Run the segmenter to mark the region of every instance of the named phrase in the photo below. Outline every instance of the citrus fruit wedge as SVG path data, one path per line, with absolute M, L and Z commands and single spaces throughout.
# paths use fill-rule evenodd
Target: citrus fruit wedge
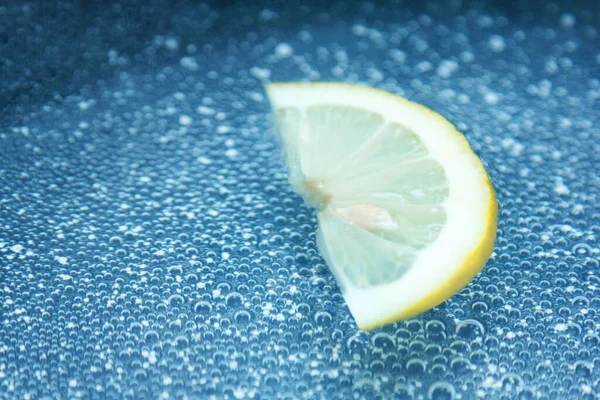
M 266 86 L 288 167 L 290 184 L 305 200 L 316 208 L 318 221 L 317 240 L 318 248 L 336 279 L 348 307 L 360 329 L 368 330 L 419 314 L 441 303 L 465 286 L 482 268 L 493 251 L 497 224 L 497 204 L 493 187 L 481 162 L 473 152 L 464 136 L 445 118 L 428 108 L 387 92 L 363 86 L 339 83 L 274 83 Z

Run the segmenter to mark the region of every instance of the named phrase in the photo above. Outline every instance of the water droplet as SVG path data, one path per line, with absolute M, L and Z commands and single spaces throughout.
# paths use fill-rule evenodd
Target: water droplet
M 456 327 L 456 334 L 460 337 L 466 339 L 474 339 L 478 337 L 483 337 L 485 333 L 484 327 L 479 321 L 471 319 L 467 319 L 458 323 Z
M 237 308 L 241 306 L 243 302 L 243 296 L 240 294 L 236 292 L 231 292 L 233 293 L 229 293 L 225 298 L 225 301 L 227 305 L 227 307 L 232 308 Z
M 395 341 L 392 336 L 388 334 L 383 332 L 379 332 L 372 337 L 372 342 L 375 347 L 380 349 L 384 351 L 389 351 L 395 349 Z
M 455 399 L 456 391 L 453 385 L 447 382 L 436 382 L 430 386 L 427 393 L 428 399 L 433 400 L 451 400 Z
M 205 315 L 210 313 L 212 309 L 212 308 L 211 304 L 206 301 L 198 301 L 194 306 L 194 312 L 197 314 L 203 314 Z
M 320 311 L 316 313 L 315 314 L 314 319 L 316 324 L 322 326 L 331 324 L 332 317 L 330 316 L 332 315 L 325 311 Z
M 426 362 L 420 359 L 412 359 L 407 362 L 406 366 L 406 370 L 409 374 L 414 375 L 419 375 L 424 373 L 426 369 Z

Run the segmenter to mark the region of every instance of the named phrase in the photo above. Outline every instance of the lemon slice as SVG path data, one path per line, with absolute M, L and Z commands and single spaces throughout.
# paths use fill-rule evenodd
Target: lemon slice
M 332 272 L 360 329 L 367 330 L 416 315 L 441 303 L 465 286 L 482 268 L 493 250 L 497 224 L 497 204 L 494 191 L 484 167 L 462 134 L 441 115 L 423 106 L 387 92 L 363 86 L 338 83 L 274 83 L 266 86 L 289 169 L 289 180 L 294 189 L 317 210 L 318 224 L 317 245 Z

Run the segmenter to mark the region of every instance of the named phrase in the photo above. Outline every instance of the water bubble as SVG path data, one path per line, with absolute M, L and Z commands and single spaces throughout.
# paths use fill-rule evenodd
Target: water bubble
M 560 16 L 560 25 L 564 28 L 569 29 L 575 26 L 576 22 L 576 19 L 574 15 L 570 13 L 565 13 Z
M 179 306 L 183 304 L 185 300 L 184 300 L 183 296 L 179 295 L 175 294 L 177 295 L 171 295 L 167 300 L 170 306 Z
M 239 325 L 245 325 L 249 323 L 252 319 L 252 315 L 248 311 L 242 310 L 237 312 L 236 312 L 234 316 L 235 323 Z
M 501 52 L 505 50 L 507 46 L 505 40 L 502 36 L 498 35 L 492 35 L 489 40 L 488 44 L 491 50 L 495 52 Z
M 151 344 L 156 342 L 159 340 L 160 336 L 158 332 L 153 330 L 149 330 L 145 333 L 144 338 L 146 343 Z
M 456 327 L 456 334 L 460 337 L 466 339 L 473 339 L 477 337 L 482 337 L 485 333 L 484 327 L 479 321 L 471 319 L 467 319 L 458 323 Z
M 445 339 L 446 335 L 445 330 L 446 328 L 444 323 L 438 320 L 431 320 L 426 323 L 425 329 L 427 336 L 433 340 L 437 340 L 437 341 Z
M 379 332 L 373 336 L 371 340 L 374 346 L 385 351 L 393 350 L 395 347 L 395 341 L 392 336 L 388 334 L 383 332 Z
M 275 48 L 275 52 L 278 56 L 283 58 L 291 56 L 293 53 L 293 48 L 289 43 L 285 43 L 283 42 L 278 44 Z
M 242 295 L 236 292 L 231 292 L 233 293 L 229 293 L 225 298 L 225 301 L 228 307 L 232 308 L 236 308 L 241 306 L 243 303 L 244 299 Z
M 406 362 L 406 372 L 412 375 L 417 375 L 417 376 L 424 373 L 426 369 L 426 362 L 420 359 L 412 359 Z
M 314 320 L 316 324 L 321 326 L 330 324 L 332 319 L 331 314 L 325 311 L 320 311 L 316 313 L 315 312 Z
M 488 310 L 488 306 L 485 302 L 479 301 L 473 303 L 472 308 L 473 311 L 479 313 L 484 313 Z
M 577 376 L 582 378 L 586 378 L 586 379 L 591 377 L 593 372 L 594 366 L 592 363 L 585 361 L 579 361 L 575 363 L 574 362 L 573 368 Z
M 357 334 L 349 338 L 346 345 L 351 354 L 355 355 L 362 356 L 366 354 L 366 347 L 368 343 L 368 340 L 365 335 L 361 334 Z
M 456 373 L 460 375 L 466 373 L 470 368 L 470 364 L 468 360 L 464 358 L 460 357 L 459 357 L 452 359 L 450 362 L 450 368 Z
M 456 391 L 453 385 L 447 382 L 436 382 L 430 386 L 427 393 L 428 399 L 433 400 L 452 400 L 456 398 Z
M 195 313 L 198 314 L 203 314 L 205 315 L 210 313 L 212 309 L 212 305 L 206 301 L 200 301 L 195 304 L 193 308 Z
M 541 362 L 536 365 L 535 370 L 539 375 L 539 376 L 544 377 L 550 376 L 554 373 L 554 369 L 551 363 L 547 360 L 542 362 Z

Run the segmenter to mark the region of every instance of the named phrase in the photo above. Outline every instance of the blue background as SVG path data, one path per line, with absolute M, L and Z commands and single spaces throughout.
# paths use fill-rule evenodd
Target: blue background
M 276 2 L 251 5 L 185 2 L 7 2 L 0 3 L 0 397 L 8 399 L 122 398 L 229 399 L 594 399 L 600 391 L 599 169 L 600 165 L 600 7 L 598 3 L 453 1 L 447 2 Z M 434 108 L 455 123 L 484 162 L 496 188 L 500 205 L 497 247 L 486 267 L 467 287 L 440 306 L 417 317 L 368 333 L 358 331 L 328 269 L 315 248 L 315 216 L 290 189 L 277 144 L 272 134 L 263 82 L 283 80 L 332 80 L 370 84 Z

